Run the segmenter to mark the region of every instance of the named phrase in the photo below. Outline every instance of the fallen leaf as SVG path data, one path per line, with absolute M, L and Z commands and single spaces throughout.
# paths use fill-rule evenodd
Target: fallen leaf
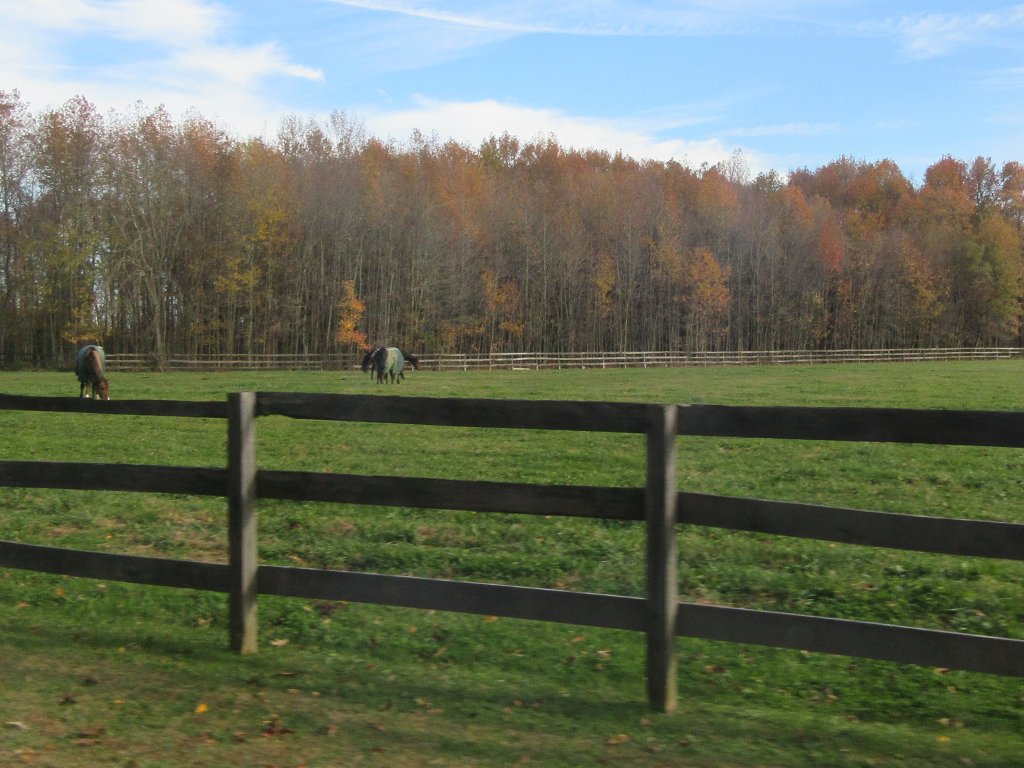
M 944 674 L 951 670 L 949 670 L 949 668 L 942 667 L 938 667 L 933 670 L 934 675 L 935 674 Z
M 16 607 L 16 609 L 20 609 L 26 607 L 30 607 L 30 603 L 26 602 L 19 602 Z
M 641 718 L 640 723 L 641 725 L 648 726 L 652 724 L 652 721 L 647 718 Z
M 201 703 L 195 708 L 195 713 L 200 714 L 204 713 L 209 711 L 209 705 L 205 703 Z
M 611 654 L 610 650 L 597 650 L 597 655 L 604 659 L 609 659 Z
M 620 734 L 609 737 L 606 741 L 606 744 L 611 745 L 615 745 L 627 742 L 631 738 L 626 734 Z
M 411 633 L 415 633 L 418 632 L 418 628 L 415 626 L 411 626 L 407 627 L 407 632 Z
M 79 732 L 78 736 L 82 738 L 97 739 L 105 732 L 105 727 L 101 725 L 97 725 Z
M 380 732 L 385 732 L 388 730 L 387 727 L 381 724 L 373 722 L 368 722 L 367 725 L 370 728 L 376 730 Z
M 688 747 L 690 744 L 689 740 L 685 739 L 681 739 L 678 744 L 683 747 Z
M 938 736 L 936 740 L 940 742 L 948 742 L 950 741 L 950 737 L 946 736 Z
M 297 673 L 293 672 L 284 671 L 280 671 L 275 673 L 275 677 L 284 677 L 288 678 L 295 677 Z
M 574 643 L 584 641 L 586 636 L 580 635 L 573 638 L 572 638 L 570 642 Z
M 499 617 L 497 616 L 485 616 L 483 619 L 484 622 L 493 622 L 497 621 Z
M 378 747 L 374 747 L 369 750 L 374 753 L 383 753 L 386 751 L 382 748 Z
M 444 709 L 442 708 L 434 708 L 426 710 L 430 714 L 434 714 L 443 713 Z
M 290 641 L 287 639 L 278 639 L 270 641 L 270 645 L 273 646 L 279 647 L 287 645 Z
M 441 647 L 433 654 L 435 658 L 445 653 L 446 649 L 446 647 Z
M 62 596 L 65 594 L 65 590 L 61 588 L 57 588 L 54 593 L 58 596 Z
M 333 724 L 327 727 L 326 732 L 328 736 L 332 736 L 336 735 L 339 729 L 339 725 L 333 725 Z
M 27 726 L 23 722 L 19 721 L 9 721 L 4 724 L 6 728 L 18 730 L 26 730 Z

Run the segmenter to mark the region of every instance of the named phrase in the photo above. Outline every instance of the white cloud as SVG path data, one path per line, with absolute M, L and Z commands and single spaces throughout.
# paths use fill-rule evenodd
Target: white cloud
M 664 119 L 656 119 L 647 129 L 638 119 L 614 120 L 571 116 L 555 109 L 536 109 L 488 100 L 472 102 L 439 101 L 420 97 L 413 109 L 386 112 L 370 108 L 357 111 L 370 131 L 378 136 L 403 141 L 416 130 L 427 136 L 436 133 L 442 141 L 451 139 L 474 147 L 489 136 L 506 132 L 523 140 L 553 136 L 564 146 L 580 149 L 596 148 L 614 153 L 619 151 L 636 159 L 674 160 L 696 167 L 703 163 L 712 164 L 728 160 L 739 146 L 728 146 L 719 139 L 695 140 L 659 138 L 654 131 L 665 127 Z M 766 156 L 744 149 L 748 164 L 755 173 L 772 165 Z M 694 118 L 689 122 L 697 122 L 703 118 Z
M 0 0 L 0 16 L 5 22 L 0 29 L 0 87 L 17 87 L 35 107 L 61 103 L 75 94 L 83 94 L 100 107 L 120 109 L 139 100 L 180 112 L 194 107 L 213 118 L 229 119 L 242 131 L 261 132 L 267 123 L 276 123 L 278 111 L 261 98 L 258 87 L 266 77 L 296 78 L 314 81 L 324 80 L 323 72 L 292 61 L 284 50 L 273 41 L 241 46 L 229 42 L 232 18 L 226 10 L 203 0 Z

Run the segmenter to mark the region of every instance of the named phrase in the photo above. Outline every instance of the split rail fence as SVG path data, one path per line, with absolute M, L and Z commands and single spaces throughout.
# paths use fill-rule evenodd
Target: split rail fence
M 933 348 L 923 349 L 713 351 L 702 352 L 666 351 L 587 352 L 571 353 L 498 352 L 492 353 L 423 355 L 420 368 L 427 370 L 517 370 L 648 367 L 689 367 L 755 365 L 784 365 L 965 360 L 975 360 L 1020 357 L 1024 349 L 1011 347 L 994 348 Z M 282 370 L 356 370 L 360 365 L 363 354 L 277 354 L 225 355 L 213 354 L 173 355 L 159 362 L 153 355 L 120 353 L 107 354 L 108 369 L 113 372 L 161 369 L 177 371 Z
M 898 442 L 1024 448 L 1024 413 L 855 408 L 767 407 L 502 400 L 242 392 L 229 394 L 226 402 L 116 401 L 0 395 L 0 409 L 227 419 L 228 466 L 223 468 L 19 461 L 0 461 L 0 486 L 208 495 L 228 498 L 228 564 L 219 564 L 124 555 L 0 541 L 0 566 L 82 577 L 229 593 L 230 647 L 243 653 L 257 650 L 257 594 L 359 602 L 530 619 L 646 632 L 648 693 L 652 708 L 670 712 L 675 706 L 675 636 L 773 646 L 1020 677 L 1024 677 L 1024 641 L 869 622 L 680 602 L 677 595 L 676 523 L 682 523 L 871 546 L 956 555 L 1024 560 L 1024 524 L 937 518 L 677 491 L 675 476 L 675 436 Z M 647 598 L 258 564 L 256 502 L 261 498 L 630 520 L 647 523 Z M 257 417 L 271 415 L 310 419 L 444 426 L 640 433 L 646 436 L 647 486 L 634 488 L 547 485 L 354 475 L 256 469 L 255 440 Z

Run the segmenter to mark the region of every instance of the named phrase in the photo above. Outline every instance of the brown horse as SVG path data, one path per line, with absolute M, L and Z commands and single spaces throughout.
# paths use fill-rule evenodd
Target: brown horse
M 85 397 L 85 385 L 91 385 L 91 397 L 109 401 L 109 380 L 105 378 L 104 373 L 105 352 L 102 348 L 94 345 L 90 345 L 81 349 L 76 358 L 76 374 L 80 384 L 80 397 Z

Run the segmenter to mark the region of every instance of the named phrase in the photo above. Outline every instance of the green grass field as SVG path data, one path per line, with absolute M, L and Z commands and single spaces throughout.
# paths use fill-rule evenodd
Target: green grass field
M 839 766 L 1024 766 L 1024 684 L 1014 679 L 751 646 L 680 639 L 679 711 L 669 717 L 648 712 L 643 677 L 644 638 L 636 633 L 376 606 L 261 598 L 261 652 L 244 658 L 227 652 L 226 599 L 221 595 L 0 570 L 0 765 L 259 766 L 438 765 Z M 221 400 L 228 391 L 246 390 L 771 405 L 823 405 L 1015 410 L 1024 409 L 1024 364 L 1015 361 L 799 367 L 411 373 L 400 388 L 379 387 L 359 373 L 114 374 L 113 397 Z M 260 506 L 260 562 L 642 595 L 644 578 L 641 524 L 345 505 L 263 502 Z M 679 534 L 681 599 L 1024 638 L 1024 564 L 928 555 L 682 526 Z M 679 438 L 680 489 L 919 514 L 1024 522 L 1024 451 L 1010 449 Z M 305 422 L 273 417 L 259 419 L 258 457 L 263 468 L 595 485 L 643 485 L 645 453 L 639 436 Z M 0 538 L 88 549 L 225 562 L 225 501 L 184 496 L 0 489 Z M 225 466 L 224 421 L 2 412 L 0 458 Z M 13 394 L 78 395 L 72 373 L 1 373 L 0 390 Z

